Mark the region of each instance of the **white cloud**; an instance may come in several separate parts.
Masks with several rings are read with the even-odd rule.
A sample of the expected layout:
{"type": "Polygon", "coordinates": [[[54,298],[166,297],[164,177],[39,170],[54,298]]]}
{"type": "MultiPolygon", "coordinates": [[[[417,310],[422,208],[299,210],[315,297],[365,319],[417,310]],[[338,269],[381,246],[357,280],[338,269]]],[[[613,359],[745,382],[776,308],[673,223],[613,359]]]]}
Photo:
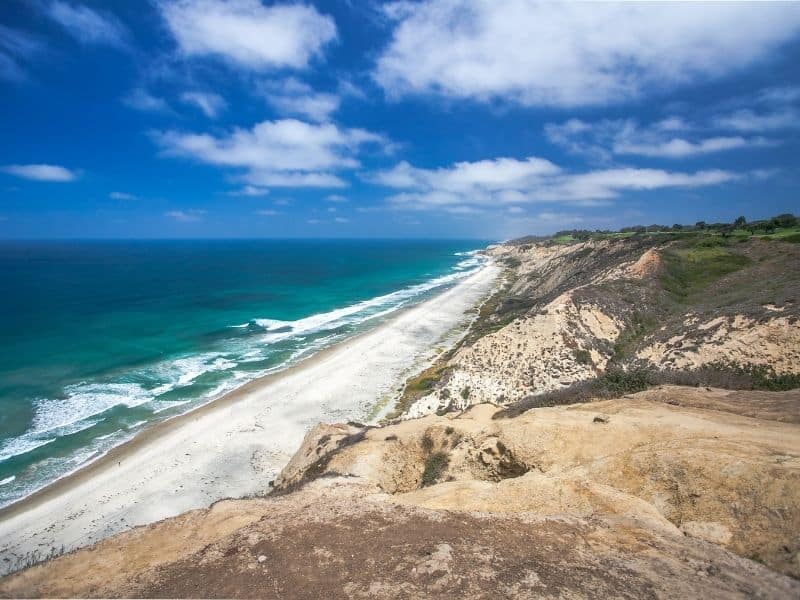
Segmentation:
{"type": "Polygon", "coordinates": [[[783,86],[763,89],[753,93],[738,97],[734,97],[714,108],[712,123],[715,127],[740,132],[780,132],[786,130],[792,130],[800,128],[800,86],[783,86]]]}
{"type": "Polygon", "coordinates": [[[331,114],[339,108],[341,100],[338,95],[314,91],[310,86],[294,78],[288,78],[283,80],[265,82],[262,86],[263,92],[267,100],[280,114],[304,117],[314,121],[321,122],[329,120],[331,114]]]}
{"type": "Polygon", "coordinates": [[[123,98],[122,101],[126,106],[143,112],[166,113],[172,112],[167,102],[162,98],[157,97],[151,94],[143,88],[136,88],[123,98]]]}
{"type": "Polygon", "coordinates": [[[256,215],[263,216],[276,216],[282,214],[281,212],[273,209],[263,209],[255,212],[256,215]]]}
{"type": "Polygon", "coordinates": [[[336,25],[331,17],[320,14],[314,7],[302,4],[280,4],[265,6],[258,0],[159,0],[158,6],[183,56],[215,56],[240,67],[258,70],[287,67],[304,68],[314,56],[320,54],[324,46],[336,38],[336,25]]]}
{"type": "Polygon", "coordinates": [[[393,208],[411,210],[436,210],[458,213],[474,212],[478,209],[505,207],[512,213],[521,212],[521,204],[546,202],[590,206],[596,206],[608,204],[625,192],[681,187],[691,188],[716,185],[741,179],[744,175],[722,170],[706,170],[689,173],[627,167],[603,169],[584,172],[569,172],[544,159],[530,157],[523,160],[504,158],[466,163],[456,163],[450,167],[435,169],[420,169],[403,162],[392,169],[374,174],[372,180],[383,185],[404,190],[388,198],[388,204],[393,208]]]}
{"type": "Polygon", "coordinates": [[[312,124],[292,119],[259,122],[251,129],[234,129],[231,133],[219,136],[168,131],[155,133],[154,137],[165,155],[187,157],[206,163],[244,170],[239,178],[251,185],[270,187],[342,187],[347,184],[333,172],[361,166],[355,155],[365,144],[382,144],[387,142],[382,136],[361,129],[342,129],[331,123],[312,124]]]}
{"type": "Polygon", "coordinates": [[[0,170],[12,175],[30,180],[58,182],[67,182],[76,180],[79,176],[79,172],[68,169],[62,166],[45,164],[29,164],[21,165],[20,164],[3,166],[0,170]]]}
{"type": "Polygon", "coordinates": [[[769,58],[775,51],[800,33],[800,3],[754,3],[538,2],[527,0],[424,0],[420,2],[397,2],[386,9],[387,16],[396,22],[391,41],[378,59],[373,77],[389,94],[434,93],[456,98],[469,98],[485,101],[501,98],[527,105],[573,106],[606,104],[640,97],[654,90],[670,89],[686,84],[722,77],[769,58]]]}
{"type": "Polygon", "coordinates": [[[109,197],[112,199],[126,201],[138,199],[135,195],[123,192],[114,191],[109,194],[109,197]]]}
{"type": "Polygon", "coordinates": [[[342,224],[348,223],[351,221],[347,218],[343,217],[337,217],[333,220],[337,223],[342,224]]]}
{"type": "Polygon", "coordinates": [[[188,209],[184,210],[174,210],[165,212],[164,216],[171,218],[179,222],[196,222],[202,219],[202,218],[207,212],[206,210],[198,209],[188,209]]]}
{"type": "Polygon", "coordinates": [[[346,197],[339,194],[332,194],[325,197],[325,200],[329,202],[340,203],[345,203],[349,201],[346,197]]]}
{"type": "Polygon", "coordinates": [[[230,195],[239,196],[260,197],[270,194],[269,190],[261,187],[251,185],[247,185],[240,189],[229,193],[230,195]]]}
{"type": "Polygon", "coordinates": [[[643,142],[634,142],[620,143],[615,146],[615,153],[620,154],[639,155],[652,157],[681,158],[694,155],[711,153],[748,147],[768,145],[768,141],[762,138],[748,139],[739,136],[719,137],[705,138],[695,143],[678,137],[653,143],[643,142]]]}
{"type": "Polygon", "coordinates": [[[451,167],[430,170],[417,168],[404,161],[387,171],[378,172],[374,177],[375,181],[388,187],[405,188],[427,188],[450,192],[465,192],[475,189],[490,191],[518,187],[527,187],[544,176],[557,174],[561,169],[548,160],[534,157],[530,157],[523,160],[508,158],[456,163],[451,167]]]}
{"type": "Polygon", "coordinates": [[[749,138],[738,136],[721,136],[717,135],[704,137],[695,135],[695,139],[689,139],[685,136],[693,129],[684,121],[677,117],[671,117],[642,128],[634,119],[614,120],[604,120],[592,124],[575,119],[571,119],[561,124],[545,124],[544,130],[547,137],[551,142],[562,147],[571,152],[586,155],[599,160],[609,160],[612,155],[635,155],[659,158],[679,158],[744,148],[770,145],[775,142],[759,137],[749,138]],[[684,137],[678,137],[674,134],[680,131],[684,137]]]}
{"type": "Polygon", "coordinates": [[[108,45],[113,47],[124,48],[128,45],[128,31],[117,18],[111,14],[98,12],[80,4],[76,4],[55,0],[46,6],[45,13],[60,25],[71,35],[84,44],[108,45]]]}
{"type": "Polygon", "coordinates": [[[773,112],[759,113],[751,109],[741,109],[726,115],[721,115],[714,121],[718,127],[747,132],[777,131],[800,128],[800,111],[793,108],[786,108],[773,112]]]}
{"type": "Polygon", "coordinates": [[[190,91],[182,94],[181,99],[184,103],[191,104],[197,107],[209,118],[216,118],[218,114],[226,108],[227,104],[221,96],[215,93],[208,92],[190,91]]]}
{"type": "Polygon", "coordinates": [[[659,169],[628,168],[630,167],[599,170],[559,177],[551,183],[550,189],[534,190],[530,193],[532,199],[555,201],[578,201],[617,198],[621,192],[659,189],[677,187],[702,187],[720,184],[741,179],[741,175],[726,170],[705,170],[692,173],[672,172],[659,169]]]}

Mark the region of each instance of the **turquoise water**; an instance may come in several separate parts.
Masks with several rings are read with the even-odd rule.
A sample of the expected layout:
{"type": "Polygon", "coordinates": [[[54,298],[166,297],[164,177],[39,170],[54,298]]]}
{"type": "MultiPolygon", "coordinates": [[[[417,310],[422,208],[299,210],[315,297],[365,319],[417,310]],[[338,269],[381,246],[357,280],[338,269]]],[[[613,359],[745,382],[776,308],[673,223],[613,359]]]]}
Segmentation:
{"type": "Polygon", "coordinates": [[[433,295],[472,272],[481,261],[469,252],[484,245],[480,242],[426,241],[128,241],[0,242],[0,273],[3,283],[0,307],[0,505],[13,501],[72,470],[127,439],[149,423],[189,410],[257,377],[279,369],[326,346],[372,326],[398,309],[433,295]]]}

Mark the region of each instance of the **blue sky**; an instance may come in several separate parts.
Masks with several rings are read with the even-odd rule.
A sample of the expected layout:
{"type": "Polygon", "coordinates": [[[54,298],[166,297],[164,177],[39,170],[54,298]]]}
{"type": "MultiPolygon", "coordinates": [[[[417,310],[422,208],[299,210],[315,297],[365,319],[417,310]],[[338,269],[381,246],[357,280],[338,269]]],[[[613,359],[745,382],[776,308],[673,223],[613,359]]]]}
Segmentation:
{"type": "Polygon", "coordinates": [[[560,3],[435,0],[387,3],[336,0],[314,3],[277,3],[255,0],[153,0],[149,1],[3,0],[0,9],[0,237],[476,237],[498,239],[565,228],[612,228],[633,224],[731,220],[741,214],[751,219],[800,210],[800,3],[560,3]]]}

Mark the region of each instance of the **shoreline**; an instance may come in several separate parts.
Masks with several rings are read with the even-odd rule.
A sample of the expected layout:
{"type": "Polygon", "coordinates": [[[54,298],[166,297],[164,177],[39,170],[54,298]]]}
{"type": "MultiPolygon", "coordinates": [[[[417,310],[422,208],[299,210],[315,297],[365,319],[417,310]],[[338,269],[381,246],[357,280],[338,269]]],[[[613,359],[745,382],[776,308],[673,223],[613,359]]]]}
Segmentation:
{"type": "Polygon", "coordinates": [[[8,573],[20,559],[33,552],[45,553],[54,548],[69,550],[89,544],[129,528],[209,505],[224,498],[267,492],[268,485],[299,446],[306,429],[320,421],[365,420],[371,409],[401,384],[421,360],[433,360],[428,355],[438,342],[465,322],[465,312],[489,295],[500,269],[490,262],[452,287],[412,307],[403,308],[386,321],[369,330],[321,350],[287,368],[253,380],[211,402],[147,427],[130,439],[67,475],[0,509],[0,538],[6,542],[0,552],[0,573],[8,573]],[[245,472],[251,476],[231,481],[225,474],[245,472]],[[262,440],[259,431],[275,437],[262,440]]]}

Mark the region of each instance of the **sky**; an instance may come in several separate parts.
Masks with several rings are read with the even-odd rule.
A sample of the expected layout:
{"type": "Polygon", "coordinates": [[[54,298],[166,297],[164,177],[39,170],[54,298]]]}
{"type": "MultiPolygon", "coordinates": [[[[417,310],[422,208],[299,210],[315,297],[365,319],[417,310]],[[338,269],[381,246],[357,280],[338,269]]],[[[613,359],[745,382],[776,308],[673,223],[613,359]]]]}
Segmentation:
{"type": "Polygon", "coordinates": [[[0,238],[367,237],[500,239],[572,228],[604,229],[636,224],[730,221],[740,215],[755,219],[800,209],[800,2],[537,2],[530,0],[426,0],[384,3],[355,0],[276,2],[253,0],[3,0],[0,4],[0,238]]]}

